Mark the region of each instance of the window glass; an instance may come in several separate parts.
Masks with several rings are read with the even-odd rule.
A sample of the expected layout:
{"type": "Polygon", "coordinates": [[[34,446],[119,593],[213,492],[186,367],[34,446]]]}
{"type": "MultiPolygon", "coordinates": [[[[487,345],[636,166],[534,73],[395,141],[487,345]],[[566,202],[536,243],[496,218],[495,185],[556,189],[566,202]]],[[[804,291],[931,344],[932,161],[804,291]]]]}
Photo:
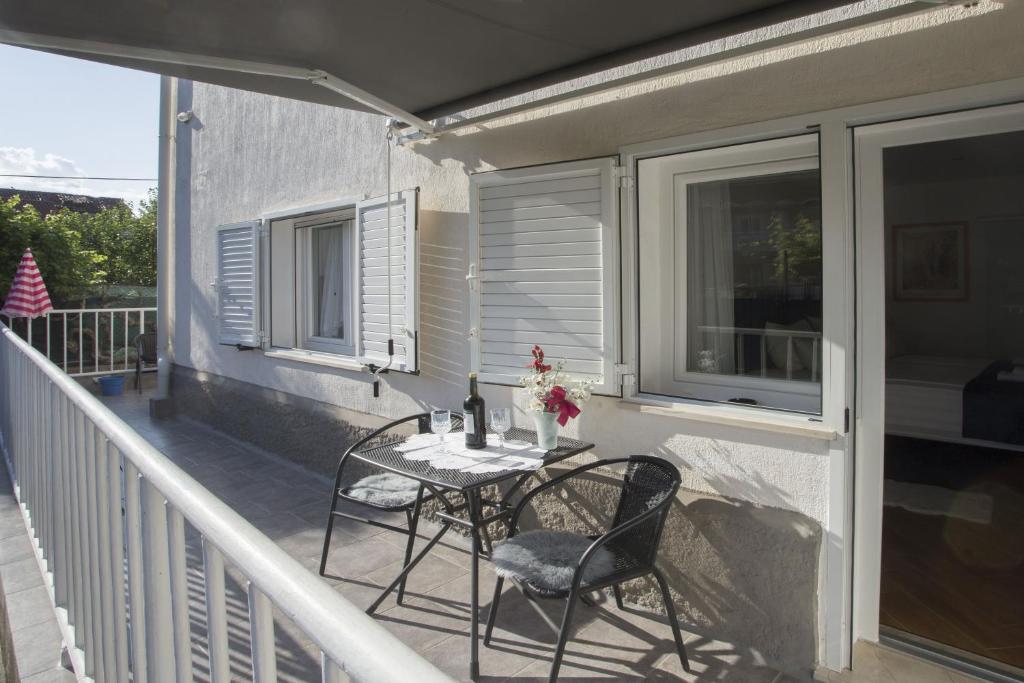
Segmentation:
{"type": "Polygon", "coordinates": [[[311,256],[313,270],[312,277],[312,332],[313,336],[342,340],[346,338],[346,308],[345,301],[346,291],[345,282],[348,270],[345,260],[345,240],[344,229],[342,224],[328,227],[313,229],[311,238],[312,242],[311,256]]]}
{"type": "Polygon", "coordinates": [[[725,159],[708,152],[677,155],[641,162],[640,182],[658,185],[654,190],[641,188],[640,215],[640,388],[641,392],[819,413],[822,358],[822,276],[820,179],[815,145],[791,146],[774,141],[729,148],[725,159]]]}

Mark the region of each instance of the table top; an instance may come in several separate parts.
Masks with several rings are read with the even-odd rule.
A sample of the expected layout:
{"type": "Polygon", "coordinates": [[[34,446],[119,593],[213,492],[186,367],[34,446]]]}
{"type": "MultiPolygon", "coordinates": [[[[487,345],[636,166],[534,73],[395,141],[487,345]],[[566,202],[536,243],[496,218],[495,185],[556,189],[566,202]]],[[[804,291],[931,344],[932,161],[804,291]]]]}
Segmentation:
{"type": "MultiPolygon", "coordinates": [[[[594,444],[559,436],[556,448],[547,452],[543,458],[543,463],[535,470],[508,470],[499,472],[471,473],[458,470],[436,468],[426,460],[408,460],[395,447],[403,443],[405,439],[398,439],[388,443],[353,451],[350,456],[373,464],[382,469],[406,476],[448,491],[468,491],[508,479],[532,474],[543,467],[566,459],[594,448],[594,444]]],[[[506,433],[506,440],[536,442],[536,433],[531,430],[514,427],[506,433]]],[[[462,431],[454,432],[450,435],[461,435],[462,431]]]]}

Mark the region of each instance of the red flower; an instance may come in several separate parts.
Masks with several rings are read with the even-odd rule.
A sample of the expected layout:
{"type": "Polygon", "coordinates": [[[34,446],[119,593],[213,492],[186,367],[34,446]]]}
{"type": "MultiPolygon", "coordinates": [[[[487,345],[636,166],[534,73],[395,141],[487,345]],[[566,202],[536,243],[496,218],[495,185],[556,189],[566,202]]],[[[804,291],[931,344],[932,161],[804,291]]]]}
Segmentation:
{"type": "Polygon", "coordinates": [[[539,345],[534,345],[531,353],[535,359],[525,367],[534,369],[537,373],[543,373],[552,369],[552,366],[543,363],[544,359],[544,353],[539,345]]]}
{"type": "Polygon", "coordinates": [[[577,417],[581,411],[567,396],[567,392],[563,387],[556,385],[549,391],[549,397],[545,403],[545,412],[558,413],[557,421],[561,426],[565,426],[569,419],[577,417]]]}

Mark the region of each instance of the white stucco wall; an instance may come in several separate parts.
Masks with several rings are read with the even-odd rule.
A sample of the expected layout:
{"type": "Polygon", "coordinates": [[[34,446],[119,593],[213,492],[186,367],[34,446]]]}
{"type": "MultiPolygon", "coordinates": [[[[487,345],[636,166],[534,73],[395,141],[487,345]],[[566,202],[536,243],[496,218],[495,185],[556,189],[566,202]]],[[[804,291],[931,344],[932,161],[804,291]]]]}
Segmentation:
{"type": "MultiPolygon", "coordinates": [[[[215,321],[213,229],[219,224],[255,218],[263,213],[346,197],[385,193],[383,118],[199,84],[182,88],[181,108],[195,111],[193,123],[178,129],[179,173],[177,213],[174,363],[377,415],[394,417],[431,406],[457,406],[463,397],[468,360],[466,287],[469,173],[571,159],[610,155],[626,144],[1024,75],[1024,5],[1010,0],[1003,7],[987,3],[976,9],[954,8],[837,38],[830,38],[617,91],[397,150],[393,162],[394,188],[420,187],[421,315],[419,376],[387,375],[381,398],[373,399],[367,375],[277,359],[216,345],[215,321]]],[[[815,439],[646,414],[608,398],[596,398],[570,430],[598,444],[600,456],[655,452],[679,463],[686,487],[798,511],[825,525],[828,512],[829,443],[815,439]]],[[[485,386],[483,393],[490,406],[513,403],[511,389],[485,386]]]]}

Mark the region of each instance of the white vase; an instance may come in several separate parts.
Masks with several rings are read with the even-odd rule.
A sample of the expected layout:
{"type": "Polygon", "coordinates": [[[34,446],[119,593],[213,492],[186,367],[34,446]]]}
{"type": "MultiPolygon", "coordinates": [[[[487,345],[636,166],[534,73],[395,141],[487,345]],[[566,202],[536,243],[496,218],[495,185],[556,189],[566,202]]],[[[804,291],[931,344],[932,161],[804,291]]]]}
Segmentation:
{"type": "Polygon", "coordinates": [[[537,435],[538,445],[541,449],[547,451],[554,450],[557,446],[558,429],[559,427],[557,420],[558,414],[549,412],[534,412],[534,418],[537,435]]]}

